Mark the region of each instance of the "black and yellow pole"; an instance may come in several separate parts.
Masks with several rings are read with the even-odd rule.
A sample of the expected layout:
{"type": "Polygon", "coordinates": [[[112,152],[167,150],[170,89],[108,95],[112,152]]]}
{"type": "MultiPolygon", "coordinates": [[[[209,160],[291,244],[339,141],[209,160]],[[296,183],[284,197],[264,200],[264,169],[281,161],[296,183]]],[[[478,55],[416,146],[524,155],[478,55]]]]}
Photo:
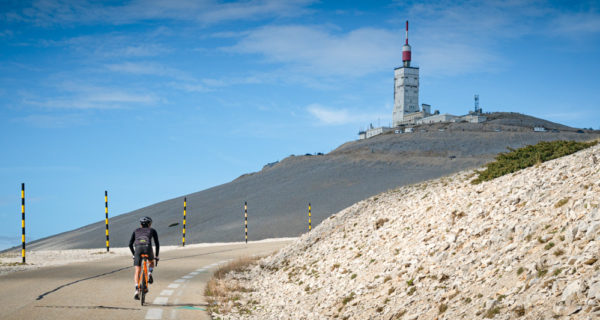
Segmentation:
{"type": "Polygon", "coordinates": [[[105,189],[105,221],[106,229],[105,234],[106,232],[106,247],[108,253],[109,251],[109,232],[108,213],[108,205],[107,192],[105,189]]]}
{"type": "Polygon", "coordinates": [[[183,227],[182,242],[182,246],[185,246],[185,242],[186,226],[186,215],[187,203],[187,199],[188,198],[184,197],[183,218],[183,227]]]}
{"type": "Polygon", "coordinates": [[[247,208],[247,204],[246,200],[244,205],[245,221],[245,241],[247,245],[248,239],[248,221],[247,208]]]}
{"type": "Polygon", "coordinates": [[[25,247],[26,249],[25,234],[25,185],[26,184],[22,183],[21,197],[22,207],[22,263],[25,264],[26,262],[25,247]]]}
{"type": "Polygon", "coordinates": [[[309,202],[308,209],[308,228],[310,232],[312,228],[311,223],[311,205],[309,202]]]}

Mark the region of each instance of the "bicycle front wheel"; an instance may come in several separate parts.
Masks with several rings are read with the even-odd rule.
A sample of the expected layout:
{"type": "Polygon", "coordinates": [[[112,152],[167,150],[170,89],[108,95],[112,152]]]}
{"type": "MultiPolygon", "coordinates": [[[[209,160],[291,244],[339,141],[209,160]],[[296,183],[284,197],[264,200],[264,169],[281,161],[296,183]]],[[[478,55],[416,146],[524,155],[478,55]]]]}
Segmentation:
{"type": "Polygon", "coordinates": [[[143,306],[145,302],[146,291],[146,285],[147,287],[145,280],[143,279],[140,284],[140,297],[141,305],[143,306]]]}

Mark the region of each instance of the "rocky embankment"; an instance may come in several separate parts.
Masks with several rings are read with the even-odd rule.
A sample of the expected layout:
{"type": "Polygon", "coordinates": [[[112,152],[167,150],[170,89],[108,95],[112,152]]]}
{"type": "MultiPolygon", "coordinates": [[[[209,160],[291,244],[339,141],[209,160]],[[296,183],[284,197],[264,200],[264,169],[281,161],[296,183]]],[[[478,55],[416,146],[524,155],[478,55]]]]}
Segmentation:
{"type": "Polygon", "coordinates": [[[330,217],[315,229],[275,255],[265,258],[246,272],[229,274],[221,284],[230,288],[233,297],[219,306],[219,314],[212,315],[224,319],[478,319],[484,318],[507,319],[598,319],[600,315],[600,211],[600,145],[477,185],[472,185],[473,171],[463,172],[439,179],[400,188],[366,199],[330,217]]]}

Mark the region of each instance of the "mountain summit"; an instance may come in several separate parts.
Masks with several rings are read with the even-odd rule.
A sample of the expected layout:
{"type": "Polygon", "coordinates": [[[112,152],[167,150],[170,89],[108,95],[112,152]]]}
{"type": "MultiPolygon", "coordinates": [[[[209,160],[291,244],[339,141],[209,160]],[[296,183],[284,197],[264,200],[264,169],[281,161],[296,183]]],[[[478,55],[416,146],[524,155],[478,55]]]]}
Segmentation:
{"type": "MultiPolygon", "coordinates": [[[[580,130],[525,115],[512,113],[489,113],[486,123],[452,123],[415,126],[413,133],[396,134],[391,132],[368,139],[348,142],[327,154],[292,156],[265,166],[261,171],[244,175],[228,183],[187,195],[186,243],[244,241],[244,202],[248,203],[248,236],[251,241],[268,238],[298,236],[308,230],[308,204],[312,203],[312,219],[313,227],[331,215],[359,201],[384,191],[454,173],[465,169],[478,167],[492,160],[498,153],[543,141],[562,140],[582,141],[600,137],[597,131],[580,130]],[[533,132],[533,126],[545,127],[548,132],[533,132]]],[[[153,227],[160,233],[161,245],[181,245],[183,205],[183,196],[110,218],[110,240],[113,247],[127,246],[131,230],[138,225],[139,217],[150,216],[154,219],[153,227]]],[[[105,225],[103,220],[93,224],[28,244],[29,249],[99,248],[105,246],[105,225]]]]}

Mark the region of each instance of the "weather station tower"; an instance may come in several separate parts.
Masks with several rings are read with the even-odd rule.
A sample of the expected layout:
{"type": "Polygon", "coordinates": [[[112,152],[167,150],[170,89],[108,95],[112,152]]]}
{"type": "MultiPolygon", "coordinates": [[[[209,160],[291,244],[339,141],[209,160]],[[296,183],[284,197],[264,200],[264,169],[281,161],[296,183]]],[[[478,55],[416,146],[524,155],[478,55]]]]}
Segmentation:
{"type": "Polygon", "coordinates": [[[410,67],[411,61],[411,47],[408,43],[408,21],[406,21],[406,41],[402,48],[402,56],[403,66],[394,69],[394,99],[393,122],[393,126],[397,126],[404,123],[412,118],[409,114],[420,112],[418,99],[419,89],[419,67],[410,67]]]}

